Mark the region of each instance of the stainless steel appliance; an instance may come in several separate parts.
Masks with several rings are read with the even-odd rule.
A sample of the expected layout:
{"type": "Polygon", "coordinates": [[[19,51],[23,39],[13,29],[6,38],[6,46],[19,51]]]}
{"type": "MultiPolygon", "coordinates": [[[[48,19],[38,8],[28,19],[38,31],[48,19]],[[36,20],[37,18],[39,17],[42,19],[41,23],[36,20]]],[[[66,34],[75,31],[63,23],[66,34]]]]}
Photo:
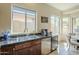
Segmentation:
{"type": "Polygon", "coordinates": [[[51,38],[45,38],[41,40],[41,53],[42,55],[46,55],[50,53],[51,51],[51,38]]]}

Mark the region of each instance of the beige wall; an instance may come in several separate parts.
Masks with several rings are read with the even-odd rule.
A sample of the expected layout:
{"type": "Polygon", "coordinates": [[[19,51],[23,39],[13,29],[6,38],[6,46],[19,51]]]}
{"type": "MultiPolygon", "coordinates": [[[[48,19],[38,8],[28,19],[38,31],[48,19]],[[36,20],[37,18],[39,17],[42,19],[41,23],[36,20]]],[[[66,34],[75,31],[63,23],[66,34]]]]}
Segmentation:
{"type": "Polygon", "coordinates": [[[0,4],[0,34],[5,31],[10,29],[11,28],[10,24],[11,26],[11,4],[0,4]]]}
{"type": "MultiPolygon", "coordinates": [[[[39,4],[35,3],[30,3],[22,4],[18,3],[20,4],[14,4],[14,5],[27,9],[29,9],[37,11],[37,29],[39,33],[40,29],[45,28],[49,29],[50,32],[50,16],[56,15],[61,16],[62,12],[61,14],[61,11],[57,10],[57,9],[52,7],[45,4],[37,3],[39,4]],[[41,23],[41,16],[45,16],[49,17],[49,22],[45,24],[41,23]]],[[[0,4],[0,32],[10,29],[11,29],[11,5],[9,4],[0,4]]],[[[13,5],[13,4],[12,3],[12,5],[13,5]]]]}

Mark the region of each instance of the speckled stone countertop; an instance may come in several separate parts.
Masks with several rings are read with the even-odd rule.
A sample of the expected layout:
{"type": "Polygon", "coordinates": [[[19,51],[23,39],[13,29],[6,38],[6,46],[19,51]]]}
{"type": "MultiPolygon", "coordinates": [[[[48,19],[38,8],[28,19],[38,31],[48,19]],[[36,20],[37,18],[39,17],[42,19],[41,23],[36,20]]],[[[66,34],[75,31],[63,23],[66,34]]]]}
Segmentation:
{"type": "Polygon", "coordinates": [[[0,47],[5,46],[16,44],[20,44],[21,43],[30,41],[35,40],[39,40],[40,38],[40,40],[44,38],[48,38],[51,37],[49,38],[53,37],[49,35],[49,36],[36,35],[29,35],[31,36],[26,36],[14,38],[9,38],[6,40],[0,41],[0,47]]]}

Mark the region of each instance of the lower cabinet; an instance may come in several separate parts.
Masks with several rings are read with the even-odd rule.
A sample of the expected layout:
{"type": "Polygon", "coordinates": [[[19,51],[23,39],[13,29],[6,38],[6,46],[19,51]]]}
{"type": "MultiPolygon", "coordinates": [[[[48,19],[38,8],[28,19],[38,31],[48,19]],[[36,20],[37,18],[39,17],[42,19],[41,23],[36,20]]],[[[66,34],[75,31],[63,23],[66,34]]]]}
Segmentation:
{"type": "Polygon", "coordinates": [[[30,51],[29,48],[25,48],[20,50],[14,51],[14,55],[30,55],[30,51]]]}
{"type": "Polygon", "coordinates": [[[41,40],[33,40],[35,41],[31,41],[18,44],[8,45],[10,46],[1,47],[0,52],[1,50],[1,55],[41,55],[41,40]]]}
{"type": "Polygon", "coordinates": [[[31,47],[25,48],[18,50],[14,51],[14,55],[40,55],[41,53],[41,49],[40,48],[41,46],[39,44],[31,47]]]}
{"type": "Polygon", "coordinates": [[[35,45],[34,47],[33,45],[30,49],[30,54],[33,55],[40,55],[41,53],[41,45],[35,45]]]}
{"type": "Polygon", "coordinates": [[[0,50],[0,56],[1,54],[1,48],[0,50]]]}
{"type": "Polygon", "coordinates": [[[10,46],[1,47],[1,55],[12,55],[13,54],[13,50],[14,46],[12,45],[10,46]]]}
{"type": "Polygon", "coordinates": [[[30,41],[17,44],[14,44],[6,46],[0,47],[0,54],[3,55],[42,55],[40,54],[45,55],[51,52],[51,48],[52,46],[51,41],[51,37],[47,38],[43,38],[42,40],[40,39],[38,40],[34,40],[30,41]]]}

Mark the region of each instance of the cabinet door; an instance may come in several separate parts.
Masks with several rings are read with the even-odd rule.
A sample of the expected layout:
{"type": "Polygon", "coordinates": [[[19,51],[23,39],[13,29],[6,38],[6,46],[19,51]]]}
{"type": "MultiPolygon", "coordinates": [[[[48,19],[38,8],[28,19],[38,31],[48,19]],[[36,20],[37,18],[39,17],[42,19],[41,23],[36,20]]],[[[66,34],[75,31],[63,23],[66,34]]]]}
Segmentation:
{"type": "Polygon", "coordinates": [[[1,47],[1,55],[12,55],[13,54],[13,50],[14,46],[9,46],[7,47],[1,47]]]}
{"type": "Polygon", "coordinates": [[[46,39],[42,39],[41,42],[41,54],[44,54],[45,55],[51,52],[51,38],[44,38],[46,39]]]}
{"type": "Polygon", "coordinates": [[[19,50],[16,50],[14,54],[17,55],[40,55],[41,53],[41,46],[39,44],[28,48],[24,48],[19,50]]]}
{"type": "Polygon", "coordinates": [[[40,44],[36,46],[36,53],[37,55],[41,55],[41,45],[40,44]]]}
{"type": "Polygon", "coordinates": [[[28,52],[30,52],[29,48],[23,48],[23,49],[15,51],[15,55],[29,55],[30,53],[28,52]]]}
{"type": "Polygon", "coordinates": [[[41,53],[41,45],[39,43],[38,45],[32,46],[30,49],[30,54],[33,55],[40,55],[41,53]]]}

